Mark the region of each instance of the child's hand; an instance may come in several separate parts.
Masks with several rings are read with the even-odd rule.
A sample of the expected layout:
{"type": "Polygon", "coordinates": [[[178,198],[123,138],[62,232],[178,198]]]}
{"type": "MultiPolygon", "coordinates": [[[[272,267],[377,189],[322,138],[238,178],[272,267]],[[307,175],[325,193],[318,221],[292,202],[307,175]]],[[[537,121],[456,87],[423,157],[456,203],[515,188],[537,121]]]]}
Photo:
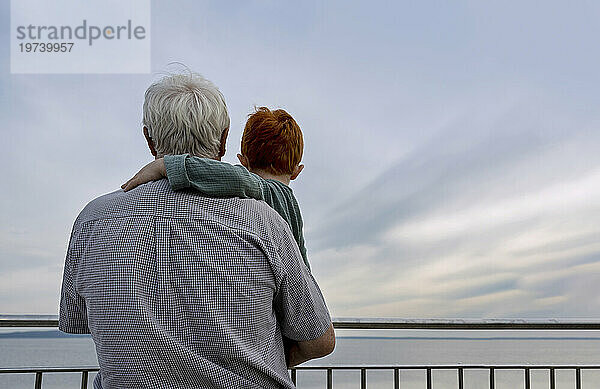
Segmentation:
{"type": "Polygon", "coordinates": [[[166,170],[163,157],[153,161],[145,166],[132,178],[120,187],[126,192],[142,184],[152,181],[158,180],[166,177],[166,170]]]}

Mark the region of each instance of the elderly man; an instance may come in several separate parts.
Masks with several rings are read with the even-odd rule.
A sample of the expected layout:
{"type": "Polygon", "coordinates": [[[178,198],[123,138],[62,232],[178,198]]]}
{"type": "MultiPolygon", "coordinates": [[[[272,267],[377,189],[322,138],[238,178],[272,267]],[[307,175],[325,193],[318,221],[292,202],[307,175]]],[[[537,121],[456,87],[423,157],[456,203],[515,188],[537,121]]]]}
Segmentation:
{"type": "MultiPolygon", "coordinates": [[[[331,353],[335,339],[330,317],[320,290],[304,263],[288,225],[265,203],[251,199],[208,198],[192,192],[173,192],[164,178],[127,192],[119,191],[99,197],[87,205],[75,222],[65,262],[60,310],[60,330],[70,333],[91,333],[96,346],[100,371],[94,382],[94,388],[294,388],[287,371],[282,335],[296,341],[288,356],[290,366],[331,353]]],[[[186,153],[218,160],[224,155],[229,119],[223,96],[213,84],[196,74],[182,74],[165,77],[147,89],[144,104],[144,134],[154,157],[186,153]]]]}

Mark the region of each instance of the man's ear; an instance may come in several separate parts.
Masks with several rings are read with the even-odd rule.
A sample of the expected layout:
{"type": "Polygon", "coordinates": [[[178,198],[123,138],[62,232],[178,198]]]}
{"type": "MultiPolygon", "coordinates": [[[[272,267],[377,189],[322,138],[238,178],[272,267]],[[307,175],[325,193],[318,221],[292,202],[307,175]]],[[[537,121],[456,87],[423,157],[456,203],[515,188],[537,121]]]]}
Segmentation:
{"type": "Polygon", "coordinates": [[[299,164],[294,170],[290,177],[290,180],[295,180],[304,168],[304,166],[303,164],[299,164]]]}
{"type": "Polygon", "coordinates": [[[220,143],[220,148],[218,157],[219,161],[225,154],[226,150],[226,142],[228,134],[229,128],[226,128],[223,132],[221,136],[220,143]]]}
{"type": "Polygon", "coordinates": [[[248,161],[247,157],[243,155],[238,153],[237,155],[238,159],[243,166],[248,170],[250,170],[249,162],[248,161]]]}
{"type": "Polygon", "coordinates": [[[154,142],[150,136],[149,135],[148,129],[145,125],[143,128],[143,132],[145,137],[147,141],[147,143],[152,155],[155,157],[157,156],[157,151],[156,151],[154,142]]]}

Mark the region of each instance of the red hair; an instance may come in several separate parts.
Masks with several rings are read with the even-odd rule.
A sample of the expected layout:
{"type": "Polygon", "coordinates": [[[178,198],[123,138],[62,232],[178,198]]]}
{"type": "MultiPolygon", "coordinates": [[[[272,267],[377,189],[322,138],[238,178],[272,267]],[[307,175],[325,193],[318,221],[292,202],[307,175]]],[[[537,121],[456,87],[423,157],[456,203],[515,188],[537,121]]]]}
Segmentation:
{"type": "Polygon", "coordinates": [[[250,169],[259,169],[268,171],[273,174],[292,174],[301,161],[303,152],[303,137],[301,129],[291,115],[282,109],[272,111],[265,107],[260,107],[253,113],[249,115],[242,138],[241,149],[242,153],[248,160],[250,169]]]}

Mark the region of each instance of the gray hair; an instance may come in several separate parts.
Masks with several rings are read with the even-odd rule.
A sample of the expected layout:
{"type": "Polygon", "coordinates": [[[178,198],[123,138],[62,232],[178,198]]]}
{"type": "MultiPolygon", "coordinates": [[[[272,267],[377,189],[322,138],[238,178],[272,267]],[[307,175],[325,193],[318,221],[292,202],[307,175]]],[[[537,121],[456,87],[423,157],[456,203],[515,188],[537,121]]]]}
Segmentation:
{"type": "Polygon", "coordinates": [[[166,76],[154,83],[146,90],[143,108],[143,123],[147,128],[159,157],[171,154],[188,154],[208,158],[215,158],[219,155],[222,134],[231,125],[224,97],[215,85],[197,73],[190,72],[186,74],[175,74],[166,76]]]}

